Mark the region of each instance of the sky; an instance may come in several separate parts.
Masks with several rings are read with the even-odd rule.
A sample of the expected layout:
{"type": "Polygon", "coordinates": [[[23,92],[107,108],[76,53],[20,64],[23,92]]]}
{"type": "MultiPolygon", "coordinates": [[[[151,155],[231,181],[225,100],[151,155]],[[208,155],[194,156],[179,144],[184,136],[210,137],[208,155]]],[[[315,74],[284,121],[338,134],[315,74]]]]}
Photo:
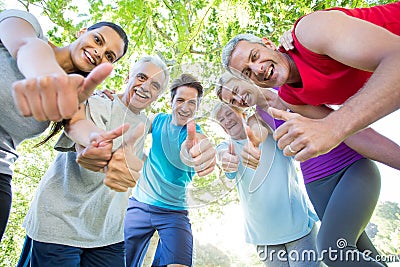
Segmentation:
{"type": "MultiPolygon", "coordinates": [[[[400,171],[394,169],[379,163],[377,163],[382,177],[382,183],[381,188],[380,201],[392,201],[400,203],[400,194],[396,191],[400,186],[400,171]]],[[[400,144],[400,110],[391,114],[371,125],[376,131],[380,133],[394,141],[395,143],[400,144]]],[[[50,21],[46,18],[40,15],[40,9],[36,8],[32,6],[31,12],[37,16],[40,22],[43,26],[45,33],[50,27],[50,21]]],[[[21,4],[19,4],[17,0],[10,0],[5,3],[6,8],[22,8],[21,4]]],[[[74,16],[71,14],[71,18],[74,16]]]]}

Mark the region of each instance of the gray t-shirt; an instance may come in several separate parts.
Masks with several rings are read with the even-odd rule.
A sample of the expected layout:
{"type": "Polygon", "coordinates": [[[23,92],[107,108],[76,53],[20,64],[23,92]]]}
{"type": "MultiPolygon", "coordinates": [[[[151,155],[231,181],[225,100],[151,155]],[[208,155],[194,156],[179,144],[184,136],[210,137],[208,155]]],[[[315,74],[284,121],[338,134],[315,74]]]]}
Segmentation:
{"type": "MultiPolygon", "coordinates": [[[[37,192],[24,223],[28,236],[37,241],[78,247],[89,248],[99,247],[117,243],[124,240],[123,231],[123,225],[128,199],[130,192],[115,192],[103,184],[104,174],[87,170],[79,166],[76,162],[76,152],[60,152],[40,182],[37,192]]],[[[113,101],[96,96],[91,96],[88,101],[87,109],[88,117],[99,127],[106,130],[110,130],[126,122],[130,124],[128,134],[135,129],[140,122],[149,122],[144,114],[135,115],[123,104],[116,95],[113,101]]],[[[63,150],[70,148],[74,144],[64,134],[56,145],[56,149],[63,150]]],[[[144,136],[137,145],[138,156],[143,157],[144,136]]],[[[113,148],[119,147],[125,135],[114,141],[113,148]]],[[[150,124],[146,123],[146,133],[150,124]]]]}
{"type": "MultiPolygon", "coordinates": [[[[14,103],[12,95],[12,83],[18,80],[24,79],[24,77],[18,68],[15,60],[0,41],[0,126],[0,173],[12,175],[14,167],[14,163],[18,157],[16,150],[17,145],[25,139],[32,138],[42,133],[48,126],[50,122],[39,122],[32,118],[26,118],[21,116],[14,103]]],[[[0,13],[0,21],[10,17],[18,17],[23,19],[30,23],[34,28],[38,37],[46,41],[39,23],[35,17],[30,13],[18,10],[7,10],[0,13]]]]}

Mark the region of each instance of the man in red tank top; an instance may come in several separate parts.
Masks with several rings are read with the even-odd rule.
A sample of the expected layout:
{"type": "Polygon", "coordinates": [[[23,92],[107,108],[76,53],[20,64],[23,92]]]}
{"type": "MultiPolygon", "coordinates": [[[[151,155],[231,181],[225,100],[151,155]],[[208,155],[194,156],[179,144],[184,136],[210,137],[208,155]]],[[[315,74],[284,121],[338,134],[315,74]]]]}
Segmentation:
{"type": "Polygon", "coordinates": [[[288,51],[279,50],[267,37],[262,39],[251,35],[238,35],[228,42],[223,51],[223,64],[234,72],[253,80],[259,87],[280,87],[279,95],[288,108],[313,119],[309,119],[298,115],[276,110],[271,108],[270,112],[277,118],[287,120],[274,134],[280,148],[284,150],[286,155],[295,155],[296,160],[303,161],[329,151],[351,135],[384,116],[400,108],[400,71],[398,67],[400,60],[400,2],[368,8],[345,9],[336,8],[312,13],[301,18],[296,22],[293,30],[294,50],[288,51]],[[309,105],[321,107],[328,104],[342,105],[340,109],[323,115],[315,116],[309,113],[309,105]]]}

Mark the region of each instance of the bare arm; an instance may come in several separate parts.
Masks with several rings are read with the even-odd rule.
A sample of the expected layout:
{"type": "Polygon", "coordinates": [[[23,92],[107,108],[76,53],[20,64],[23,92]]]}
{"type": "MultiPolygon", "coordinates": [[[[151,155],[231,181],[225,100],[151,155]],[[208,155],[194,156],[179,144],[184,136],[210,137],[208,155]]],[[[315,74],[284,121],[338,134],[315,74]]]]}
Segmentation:
{"type": "Polygon", "coordinates": [[[16,59],[18,67],[25,79],[15,82],[13,86],[13,96],[17,107],[23,116],[33,116],[36,120],[41,121],[49,120],[56,121],[63,119],[70,119],[77,110],[79,102],[86,100],[92,93],[96,86],[102,82],[111,72],[112,68],[111,64],[102,64],[95,69],[92,74],[85,78],[80,75],[72,74],[68,75],[65,70],[61,67],[51,46],[47,43],[37,37],[34,29],[31,24],[21,18],[13,17],[9,17],[0,22],[0,39],[11,55],[16,59]]]}
{"type": "Polygon", "coordinates": [[[17,61],[19,70],[23,73],[26,78],[30,78],[47,74],[62,74],[66,75],[65,71],[61,68],[56,60],[53,50],[48,43],[38,38],[32,25],[23,19],[16,17],[11,17],[4,20],[0,23],[0,39],[9,52],[17,61]]]}
{"type": "Polygon", "coordinates": [[[86,106],[82,103],[79,110],[68,123],[65,128],[65,132],[76,144],[78,154],[77,155],[77,162],[84,168],[94,171],[101,171],[108,163],[112,156],[113,140],[123,134],[128,128],[127,123],[110,131],[106,131],[96,126],[92,121],[87,119],[85,111],[86,106]]]}
{"type": "MultiPolygon", "coordinates": [[[[370,159],[378,161],[396,169],[400,169],[400,146],[391,140],[370,128],[360,131],[344,140],[345,143],[351,148],[362,155],[370,159]],[[375,144],[372,147],[371,144],[375,144]]],[[[314,119],[320,119],[325,117],[334,111],[326,106],[314,106],[306,105],[302,106],[296,105],[289,105],[290,109],[306,117],[314,119]]],[[[285,152],[291,155],[285,147],[285,152]]],[[[333,127],[330,131],[334,131],[333,127]]]]}
{"type": "Polygon", "coordinates": [[[86,107],[84,104],[80,104],[78,113],[77,111],[74,116],[68,123],[65,128],[65,132],[71,140],[80,145],[85,147],[89,146],[91,142],[90,138],[91,134],[96,133],[100,134],[105,131],[95,125],[92,121],[87,119],[85,109],[86,111],[86,107]]]}
{"type": "MultiPolygon", "coordinates": [[[[321,54],[325,54],[342,63],[356,68],[368,71],[373,71],[374,73],[362,89],[353,97],[346,101],[342,108],[330,115],[327,119],[331,122],[340,118],[346,121],[342,128],[347,136],[367,126],[373,122],[399,108],[400,108],[400,77],[398,67],[400,60],[400,37],[391,33],[385,29],[368,22],[348,16],[339,11],[330,11],[328,12],[317,12],[310,17],[310,23],[324,23],[318,27],[312,27],[312,29],[331,29],[322,36],[317,41],[315,36],[310,38],[313,33],[307,30],[307,38],[302,38],[301,42],[303,43],[313,51],[321,54]],[[322,40],[328,36],[329,39],[322,40]],[[351,119],[355,117],[357,120],[351,119]]],[[[299,35],[304,37],[304,33],[299,35]]]]}
{"type": "Polygon", "coordinates": [[[400,146],[391,140],[380,134],[371,128],[367,128],[347,138],[345,142],[348,146],[362,155],[368,158],[382,163],[393,168],[400,170],[400,146]]]}

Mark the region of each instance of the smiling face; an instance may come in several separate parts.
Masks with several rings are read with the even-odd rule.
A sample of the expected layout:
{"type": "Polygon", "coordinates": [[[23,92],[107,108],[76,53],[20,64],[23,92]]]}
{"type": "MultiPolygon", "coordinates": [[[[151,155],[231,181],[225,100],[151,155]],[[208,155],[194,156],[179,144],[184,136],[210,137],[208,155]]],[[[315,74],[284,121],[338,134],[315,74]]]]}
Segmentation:
{"type": "Polygon", "coordinates": [[[267,39],[263,39],[265,45],[258,43],[251,43],[247,41],[240,41],[232,52],[231,58],[229,65],[233,70],[235,72],[239,72],[241,76],[249,78],[256,84],[261,87],[277,87],[286,83],[289,76],[290,67],[289,62],[285,56],[277,50],[274,44],[267,39]]]}
{"type": "Polygon", "coordinates": [[[76,68],[84,72],[89,72],[94,69],[94,67],[102,63],[107,62],[113,63],[123,55],[125,43],[116,31],[110,27],[104,25],[103,27],[97,28],[90,31],[84,30],[80,32],[77,40],[71,44],[70,53],[73,64],[76,68]]]}
{"type": "Polygon", "coordinates": [[[122,95],[122,100],[134,113],[138,114],[142,110],[148,107],[160,94],[163,90],[163,87],[166,81],[165,75],[163,71],[160,67],[155,64],[151,62],[143,62],[133,67],[131,71],[127,88],[123,96],[122,95]]]}
{"type": "Polygon", "coordinates": [[[192,87],[186,86],[181,86],[176,89],[176,93],[174,97],[171,102],[172,108],[172,123],[175,125],[182,126],[186,125],[189,120],[194,117],[196,111],[198,106],[198,90],[192,87]]]}
{"type": "Polygon", "coordinates": [[[242,119],[239,114],[227,105],[222,105],[216,116],[217,119],[226,132],[234,139],[239,140],[246,139],[246,133],[244,128],[242,119]]]}
{"type": "Polygon", "coordinates": [[[222,101],[226,103],[240,108],[244,108],[256,105],[258,100],[262,98],[259,88],[250,82],[242,79],[236,78],[232,78],[223,85],[220,96],[222,101]]]}

